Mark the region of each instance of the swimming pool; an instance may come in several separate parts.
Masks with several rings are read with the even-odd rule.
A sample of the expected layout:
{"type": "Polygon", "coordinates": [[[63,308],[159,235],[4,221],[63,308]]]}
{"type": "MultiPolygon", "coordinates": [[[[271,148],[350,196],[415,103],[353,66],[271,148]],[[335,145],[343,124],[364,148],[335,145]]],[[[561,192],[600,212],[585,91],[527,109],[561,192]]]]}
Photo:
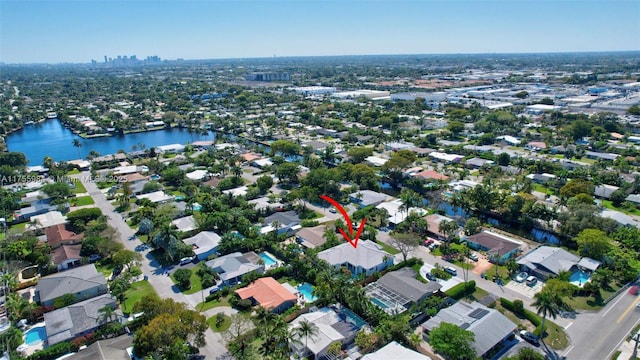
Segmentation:
{"type": "Polygon", "coordinates": [[[372,299],[371,297],[371,301],[378,306],[383,309],[388,309],[389,307],[386,303],[377,298],[373,297],[372,299]]]}
{"type": "Polygon", "coordinates": [[[46,331],[44,326],[40,326],[32,328],[25,333],[25,342],[27,345],[31,345],[36,344],[36,343],[45,341],[47,338],[46,331]]]}
{"type": "Polygon", "coordinates": [[[587,282],[590,280],[590,274],[582,271],[577,271],[572,273],[569,279],[569,282],[577,286],[581,287],[587,282]]]}
{"type": "Polygon", "coordinates": [[[340,311],[345,315],[347,319],[351,321],[356,327],[361,328],[366,325],[367,325],[367,322],[365,321],[349,309],[343,307],[340,311]]]}
{"type": "Polygon", "coordinates": [[[195,203],[192,205],[192,209],[195,211],[199,211],[203,208],[202,207],[199,203],[195,203]]]}
{"type": "Polygon", "coordinates": [[[317,296],[313,296],[313,286],[308,283],[304,283],[300,285],[295,288],[304,296],[306,302],[313,302],[317,300],[317,296]]]}
{"type": "Polygon", "coordinates": [[[270,255],[269,253],[265,252],[261,252],[259,255],[263,260],[265,264],[266,267],[270,267],[277,264],[277,260],[270,255]]]}

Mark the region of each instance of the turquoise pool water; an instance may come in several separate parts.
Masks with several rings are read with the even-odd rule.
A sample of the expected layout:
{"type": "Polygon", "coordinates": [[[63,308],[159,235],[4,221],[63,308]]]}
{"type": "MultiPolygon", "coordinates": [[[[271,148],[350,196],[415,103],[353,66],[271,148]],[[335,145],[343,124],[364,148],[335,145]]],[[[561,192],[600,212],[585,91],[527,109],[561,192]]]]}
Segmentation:
{"type": "Polygon", "coordinates": [[[277,260],[271,257],[268,253],[264,252],[261,252],[259,255],[263,260],[265,264],[266,267],[269,267],[273,265],[277,264],[277,260]]]}
{"type": "Polygon", "coordinates": [[[303,294],[304,297],[307,302],[313,302],[317,300],[317,297],[313,295],[313,286],[308,283],[304,283],[296,287],[299,292],[303,294]]]}
{"type": "Polygon", "coordinates": [[[195,202],[192,206],[193,210],[195,211],[199,211],[203,208],[202,207],[200,204],[196,203],[195,202]]]}
{"type": "Polygon", "coordinates": [[[378,306],[383,309],[387,309],[390,307],[387,304],[380,300],[374,297],[375,298],[371,298],[371,301],[378,306]]]}
{"type": "Polygon", "coordinates": [[[579,271],[575,271],[577,272],[572,273],[569,279],[569,282],[573,284],[578,286],[582,286],[587,282],[590,280],[590,274],[585,272],[579,271]]]}
{"type": "Polygon", "coordinates": [[[185,198],[186,197],[182,195],[178,195],[173,198],[177,201],[184,200],[185,198]]]}
{"type": "Polygon", "coordinates": [[[367,322],[365,321],[349,309],[342,307],[341,311],[347,318],[359,328],[361,328],[366,325],[367,325],[367,322]]]}
{"type": "Polygon", "coordinates": [[[35,327],[29,330],[25,333],[25,342],[27,345],[31,345],[40,342],[45,341],[47,338],[46,331],[44,326],[38,326],[40,327],[35,327]]]}

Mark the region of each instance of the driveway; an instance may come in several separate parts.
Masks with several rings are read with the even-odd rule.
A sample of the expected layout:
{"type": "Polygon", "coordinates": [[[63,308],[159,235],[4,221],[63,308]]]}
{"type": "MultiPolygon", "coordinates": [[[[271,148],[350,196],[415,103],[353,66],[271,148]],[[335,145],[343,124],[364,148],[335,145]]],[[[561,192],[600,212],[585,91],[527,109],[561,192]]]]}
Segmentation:
{"type": "Polygon", "coordinates": [[[504,288],[508,288],[525,296],[533,300],[535,294],[540,291],[541,291],[545,284],[543,281],[538,280],[534,286],[529,286],[524,282],[520,283],[512,279],[504,288]]]}
{"type": "MultiPolygon", "coordinates": [[[[84,172],[80,174],[72,175],[81,181],[95,202],[96,207],[100,208],[108,220],[108,224],[118,231],[120,235],[120,241],[127,250],[136,251],[136,247],[141,244],[140,240],[133,237],[135,233],[126,223],[121,214],[115,212],[114,206],[108,201],[103,193],[91,179],[90,172],[84,172]]],[[[149,282],[161,298],[170,298],[177,302],[182,302],[188,304],[190,308],[196,310],[190,300],[179,291],[168,276],[164,274],[164,268],[153,258],[148,250],[142,251],[143,257],[149,261],[142,261],[140,267],[144,275],[147,275],[149,282]]],[[[200,349],[201,354],[206,356],[207,359],[214,359],[223,358],[227,353],[224,340],[220,334],[207,329],[205,333],[206,345],[200,349]]]]}

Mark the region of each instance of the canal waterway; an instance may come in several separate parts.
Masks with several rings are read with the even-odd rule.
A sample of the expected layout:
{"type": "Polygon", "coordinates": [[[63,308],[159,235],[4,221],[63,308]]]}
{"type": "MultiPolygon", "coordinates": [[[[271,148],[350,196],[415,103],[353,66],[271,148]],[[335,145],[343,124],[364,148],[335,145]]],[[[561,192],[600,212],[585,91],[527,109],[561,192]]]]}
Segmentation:
{"type": "Polygon", "coordinates": [[[40,123],[26,126],[22,129],[6,136],[6,143],[9,151],[21,152],[25,154],[31,166],[40,165],[46,156],[50,156],[56,161],[65,161],[78,159],[78,149],[73,146],[73,139],[79,139],[82,145],[79,150],[84,160],[92,149],[102,155],[113,154],[121,150],[128,152],[132,151],[133,146],[139,147],[141,143],[148,149],[155,146],[179,143],[184,144],[195,141],[214,140],[215,132],[211,132],[206,136],[195,133],[189,133],[185,128],[174,128],[106,137],[83,139],[65,127],[56,119],[51,119],[40,123]]]}

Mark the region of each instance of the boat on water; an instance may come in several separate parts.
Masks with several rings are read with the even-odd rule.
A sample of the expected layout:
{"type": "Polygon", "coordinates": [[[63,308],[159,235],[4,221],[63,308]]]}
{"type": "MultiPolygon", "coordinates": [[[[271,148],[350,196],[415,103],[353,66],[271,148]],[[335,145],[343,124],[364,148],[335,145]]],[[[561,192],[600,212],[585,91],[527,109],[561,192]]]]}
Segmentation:
{"type": "Polygon", "coordinates": [[[55,112],[47,112],[46,116],[48,120],[49,119],[53,119],[57,118],[57,113],[55,112]]]}

